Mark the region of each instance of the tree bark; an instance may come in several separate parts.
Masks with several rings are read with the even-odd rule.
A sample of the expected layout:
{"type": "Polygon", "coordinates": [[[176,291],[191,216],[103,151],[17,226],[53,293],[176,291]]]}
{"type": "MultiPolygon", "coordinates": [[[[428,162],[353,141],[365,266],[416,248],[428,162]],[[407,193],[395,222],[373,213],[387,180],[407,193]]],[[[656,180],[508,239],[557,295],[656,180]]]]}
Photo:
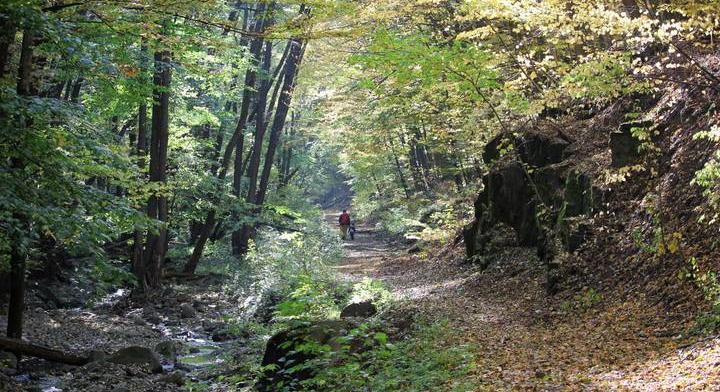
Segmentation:
{"type": "MultiPolygon", "coordinates": [[[[196,242],[191,256],[186,263],[184,267],[184,272],[191,274],[195,272],[203,253],[205,244],[210,236],[216,220],[216,211],[213,209],[207,214],[202,230],[196,242]]],[[[239,121],[238,126],[228,142],[224,152],[222,161],[219,168],[218,176],[219,184],[223,182],[227,174],[232,157],[233,152],[237,149],[237,139],[243,135],[244,128],[239,121]]],[[[256,60],[259,58],[259,53],[262,47],[262,40],[256,38],[251,45],[251,53],[258,54],[253,56],[256,60]]],[[[264,18],[258,18],[255,23],[253,30],[257,32],[263,31],[264,25],[264,18]]],[[[255,68],[250,66],[246,72],[246,82],[250,74],[255,74],[255,68]]],[[[258,15],[264,14],[264,3],[261,3],[258,8],[258,15]]]]}
{"type": "MultiPolygon", "coordinates": [[[[15,211],[11,214],[20,227],[14,228],[11,238],[10,261],[10,295],[8,309],[7,336],[11,338],[22,339],[24,306],[26,261],[27,259],[25,237],[30,237],[31,224],[26,216],[19,212],[15,211]]],[[[36,94],[38,89],[34,86],[33,67],[33,54],[35,39],[33,32],[25,30],[23,35],[17,81],[17,94],[21,97],[28,97],[36,94]]],[[[17,155],[11,159],[11,167],[14,173],[21,174],[27,164],[17,155]]],[[[31,119],[26,119],[22,113],[18,118],[18,129],[22,131],[30,126],[31,119]]]]}
{"type": "Polygon", "coordinates": [[[408,200],[411,196],[411,194],[407,182],[403,173],[402,166],[400,163],[398,156],[395,150],[394,141],[393,143],[392,138],[388,138],[389,148],[390,146],[391,153],[395,166],[397,175],[403,189],[408,200]]]}
{"type": "MultiPolygon", "coordinates": [[[[291,39],[289,43],[290,48],[284,74],[283,86],[280,95],[280,99],[274,117],[269,140],[259,187],[256,195],[254,197],[249,191],[248,196],[248,201],[254,204],[259,208],[264,202],[269,183],[270,175],[280,135],[284,127],[289,109],[292,102],[292,98],[295,87],[297,75],[301,60],[301,56],[303,45],[301,39],[291,39]]],[[[256,225],[252,224],[245,224],[241,230],[240,245],[242,254],[247,253],[249,240],[254,234],[256,225]]],[[[259,109],[258,116],[261,113],[259,109]]]]}
{"type": "Polygon", "coordinates": [[[280,136],[284,127],[291,104],[297,77],[297,71],[300,65],[303,45],[301,40],[297,39],[293,39],[289,44],[291,46],[286,66],[284,82],[281,93],[280,98],[273,122],[267,151],[258,193],[255,204],[259,205],[263,205],[267,193],[274,155],[276,151],[280,136]]]}
{"type": "MultiPolygon", "coordinates": [[[[169,119],[169,89],[171,81],[170,58],[169,51],[155,52],[154,58],[155,62],[154,69],[153,86],[152,130],[150,150],[149,179],[151,183],[156,183],[161,186],[166,183],[166,177],[169,119]]],[[[160,226],[157,233],[152,232],[148,234],[147,242],[145,248],[145,271],[147,284],[151,287],[156,287],[160,285],[162,267],[166,251],[167,227],[168,212],[167,197],[163,194],[156,193],[150,197],[148,204],[148,216],[160,222],[160,226]]]]}

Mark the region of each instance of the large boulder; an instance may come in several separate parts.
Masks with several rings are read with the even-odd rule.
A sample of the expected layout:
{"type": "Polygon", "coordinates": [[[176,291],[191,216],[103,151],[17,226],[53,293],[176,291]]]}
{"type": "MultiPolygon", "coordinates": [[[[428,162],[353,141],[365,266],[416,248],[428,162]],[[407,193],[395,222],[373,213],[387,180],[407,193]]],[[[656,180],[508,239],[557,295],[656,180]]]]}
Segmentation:
{"type": "Polygon", "coordinates": [[[587,215],[591,213],[595,205],[597,199],[592,186],[592,182],[589,176],[581,172],[572,169],[567,176],[562,199],[564,202],[564,217],[576,217],[582,215],[587,215]]]}
{"type": "Polygon", "coordinates": [[[489,142],[483,154],[486,161],[494,161],[490,171],[483,178],[483,188],[475,202],[475,219],[463,231],[468,258],[476,260],[478,255],[484,255],[497,232],[496,227],[508,227],[515,233],[517,245],[537,247],[542,260],[549,260],[553,257],[550,251],[555,242],[552,238],[559,238],[567,249],[577,249],[589,235],[588,227],[580,221],[591,214],[596,203],[591,179],[587,174],[572,168],[572,162],[565,155],[569,143],[562,139],[535,133],[530,133],[518,136],[501,135],[489,142]],[[500,151],[517,151],[502,158],[500,151]],[[564,220],[577,217],[571,223],[564,220]],[[549,231],[559,232],[559,237],[549,231]]]}
{"type": "Polygon", "coordinates": [[[161,373],[163,370],[160,360],[157,354],[151,350],[147,348],[139,346],[131,346],[118,351],[107,358],[107,362],[123,365],[139,365],[154,373],[161,373]]]}
{"type": "Polygon", "coordinates": [[[561,162],[564,158],[564,153],[569,144],[568,142],[557,137],[553,137],[542,134],[534,133],[525,133],[518,137],[515,142],[515,146],[522,161],[527,164],[537,168],[561,162]]]}
{"type": "Polygon", "coordinates": [[[292,386],[299,382],[311,378],[316,373],[312,366],[299,366],[319,357],[326,350],[339,351],[345,343],[343,339],[354,326],[347,321],[343,320],[328,320],[319,322],[303,324],[277,333],[268,340],[261,365],[265,369],[256,386],[259,391],[264,392],[276,391],[279,384],[283,385],[284,390],[294,390],[292,386]]]}
{"type": "Polygon", "coordinates": [[[371,317],[377,313],[377,307],[370,301],[362,301],[364,302],[352,303],[343,308],[340,315],[341,318],[366,318],[371,317]]]}

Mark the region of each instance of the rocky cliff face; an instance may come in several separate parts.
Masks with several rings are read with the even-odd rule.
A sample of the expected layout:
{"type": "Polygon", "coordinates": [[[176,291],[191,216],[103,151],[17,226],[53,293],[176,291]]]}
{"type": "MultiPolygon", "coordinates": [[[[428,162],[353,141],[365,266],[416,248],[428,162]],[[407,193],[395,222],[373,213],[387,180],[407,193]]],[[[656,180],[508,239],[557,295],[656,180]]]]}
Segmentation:
{"type": "Polygon", "coordinates": [[[489,170],[483,178],[483,187],[475,202],[475,219],[463,230],[467,255],[470,260],[486,264],[495,250],[496,239],[504,233],[511,233],[513,246],[536,247],[539,260],[547,267],[547,289],[552,294],[563,280],[574,280],[577,285],[622,285],[632,291],[657,279],[665,282],[663,287],[691,286],[676,279],[691,257],[705,261],[705,268],[717,268],[717,247],[711,243],[712,227],[697,222],[709,210],[702,188],[693,183],[694,174],[709,160],[716,148],[714,144],[694,138],[695,133],[709,129],[714,122],[714,106],[700,89],[672,87],[660,94],[624,97],[594,113],[569,113],[560,118],[539,120],[533,129],[499,135],[488,143],[483,154],[489,170]],[[661,247],[672,237],[678,239],[680,251],[669,254],[652,253],[652,246],[661,247]]]}
{"type": "Polygon", "coordinates": [[[573,166],[573,155],[569,150],[570,142],[559,137],[535,132],[528,132],[517,136],[499,135],[486,146],[484,156],[493,169],[483,178],[483,189],[475,203],[475,219],[463,232],[468,257],[476,259],[489,251],[488,246],[500,225],[513,229],[518,246],[538,247],[538,253],[543,261],[551,262],[554,244],[557,239],[565,250],[574,251],[588,235],[586,225],[582,225],[583,218],[589,218],[599,197],[599,191],[593,189],[591,177],[573,166]]]}

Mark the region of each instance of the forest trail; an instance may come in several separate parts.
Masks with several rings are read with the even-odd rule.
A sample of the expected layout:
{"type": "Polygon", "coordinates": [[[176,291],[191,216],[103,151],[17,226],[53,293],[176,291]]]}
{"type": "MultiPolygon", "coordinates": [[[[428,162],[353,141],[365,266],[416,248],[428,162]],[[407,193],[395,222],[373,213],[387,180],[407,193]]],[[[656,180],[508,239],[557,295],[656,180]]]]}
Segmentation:
{"type": "MultiPolygon", "coordinates": [[[[390,242],[371,227],[360,225],[355,240],[344,241],[345,258],[335,268],[344,279],[354,281],[370,278],[382,281],[397,302],[393,307],[391,318],[447,322],[454,344],[474,346],[477,356],[473,377],[479,381],[482,390],[604,391],[608,390],[635,391],[716,389],[715,363],[720,363],[719,339],[697,342],[680,339],[678,327],[661,319],[653,305],[642,298],[594,298],[587,293],[568,298],[551,298],[546,295],[543,286],[543,268],[535,261],[534,250],[527,248],[511,248],[497,255],[489,268],[485,270],[464,261],[462,246],[449,246],[420,254],[408,254],[403,245],[390,242]],[[705,358],[700,364],[693,358],[705,358]]],[[[326,219],[336,226],[337,215],[326,214],[326,219]]]]}
{"type": "MultiPolygon", "coordinates": [[[[341,263],[334,267],[334,268],[344,280],[353,281],[359,281],[366,277],[378,278],[379,269],[383,262],[400,252],[372,226],[364,223],[356,224],[357,230],[354,239],[348,239],[343,242],[343,259],[341,263]]],[[[333,211],[325,211],[325,219],[330,226],[339,229],[337,221],[339,214],[333,211]]]]}

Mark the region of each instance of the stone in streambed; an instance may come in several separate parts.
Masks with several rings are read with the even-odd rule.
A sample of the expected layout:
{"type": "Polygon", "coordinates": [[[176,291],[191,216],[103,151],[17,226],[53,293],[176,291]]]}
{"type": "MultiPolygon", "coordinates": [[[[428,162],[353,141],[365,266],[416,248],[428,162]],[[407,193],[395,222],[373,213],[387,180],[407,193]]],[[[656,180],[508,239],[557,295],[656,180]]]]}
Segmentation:
{"type": "Polygon", "coordinates": [[[191,304],[187,303],[185,303],[180,306],[180,314],[181,318],[185,319],[192,318],[196,317],[196,311],[191,304]]]}
{"type": "Polygon", "coordinates": [[[12,353],[4,351],[0,351],[0,371],[5,374],[10,375],[15,375],[17,367],[18,364],[17,357],[12,353]]]}
{"type": "Polygon", "coordinates": [[[180,372],[176,371],[162,376],[158,379],[159,382],[169,384],[173,384],[179,386],[183,386],[185,383],[185,378],[183,374],[180,372]]]}
{"type": "Polygon", "coordinates": [[[140,365],[145,367],[153,373],[161,373],[163,369],[159,358],[157,354],[148,348],[137,346],[132,346],[119,350],[107,359],[108,362],[123,365],[140,365]]]}
{"type": "Polygon", "coordinates": [[[177,358],[178,345],[175,341],[167,340],[159,343],[155,346],[155,352],[159,354],[162,357],[169,362],[174,363],[176,362],[177,358]]]}

